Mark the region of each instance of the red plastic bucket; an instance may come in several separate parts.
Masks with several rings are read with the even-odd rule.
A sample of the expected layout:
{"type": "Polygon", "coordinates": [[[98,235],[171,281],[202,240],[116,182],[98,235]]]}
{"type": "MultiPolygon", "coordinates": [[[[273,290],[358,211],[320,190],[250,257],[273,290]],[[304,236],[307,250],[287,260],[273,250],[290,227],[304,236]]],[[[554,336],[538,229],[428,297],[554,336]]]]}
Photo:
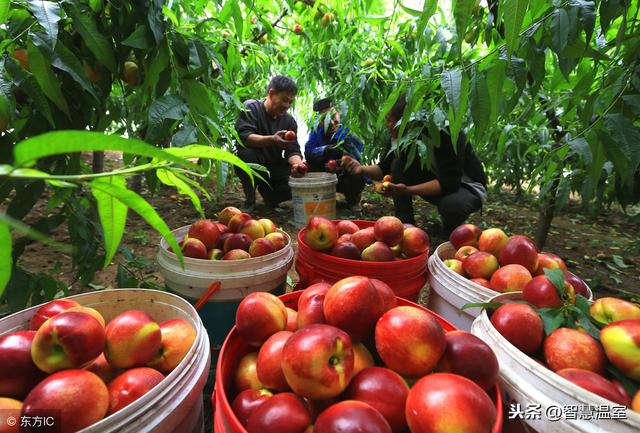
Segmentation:
{"type": "MultiPolygon", "coordinates": [[[[306,227],[298,232],[298,245],[296,254],[295,267],[300,279],[296,287],[298,289],[304,289],[315,280],[322,279],[330,283],[334,283],[346,277],[360,275],[381,280],[388,284],[398,297],[404,298],[416,302],[420,291],[426,282],[428,274],[428,251],[416,257],[390,262],[371,262],[341,258],[313,250],[304,243],[304,235],[306,227]]],[[[353,220],[361,229],[373,226],[374,221],[353,220]]]]}
{"type": "MultiPolygon", "coordinates": [[[[247,433],[246,429],[238,421],[231,408],[232,396],[234,395],[233,380],[237,366],[241,358],[253,349],[239,338],[235,325],[225,341],[219,354],[216,371],[216,380],[212,400],[214,411],[214,433],[247,433]]],[[[496,422],[491,433],[501,433],[503,426],[503,408],[501,394],[497,384],[495,388],[490,394],[496,405],[496,422]]],[[[398,299],[398,306],[411,306],[422,309],[435,317],[446,332],[457,329],[451,323],[424,307],[404,299],[398,299]]],[[[296,310],[298,299],[302,291],[297,291],[280,296],[285,305],[296,310]]]]}

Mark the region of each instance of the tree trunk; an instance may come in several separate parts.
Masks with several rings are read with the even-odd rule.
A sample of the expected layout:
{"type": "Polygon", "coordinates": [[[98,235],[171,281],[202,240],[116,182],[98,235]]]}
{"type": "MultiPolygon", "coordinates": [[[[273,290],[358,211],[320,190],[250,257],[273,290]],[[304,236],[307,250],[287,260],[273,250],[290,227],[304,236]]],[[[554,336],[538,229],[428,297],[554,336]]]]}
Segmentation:
{"type": "Polygon", "coordinates": [[[93,152],[93,158],[92,169],[93,173],[102,173],[104,170],[104,161],[105,155],[103,151],[97,151],[93,152]]]}
{"type": "Polygon", "coordinates": [[[546,242],[547,236],[551,226],[552,221],[555,215],[557,190],[561,179],[558,176],[553,182],[550,190],[544,198],[541,207],[538,218],[538,222],[534,241],[539,250],[542,251],[546,242]]]}

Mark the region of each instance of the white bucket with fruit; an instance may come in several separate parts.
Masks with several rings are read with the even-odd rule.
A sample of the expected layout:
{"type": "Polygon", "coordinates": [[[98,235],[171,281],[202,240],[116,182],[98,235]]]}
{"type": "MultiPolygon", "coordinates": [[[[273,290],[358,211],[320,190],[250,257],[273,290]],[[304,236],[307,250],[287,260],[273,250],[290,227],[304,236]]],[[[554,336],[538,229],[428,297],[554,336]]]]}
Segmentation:
{"type": "MultiPolygon", "coordinates": [[[[193,307],[182,298],[165,292],[140,289],[119,289],[82,294],[27,309],[0,320],[0,396],[20,402],[20,409],[15,409],[23,425],[38,422],[54,427],[61,433],[81,432],[86,433],[199,433],[204,432],[202,394],[211,362],[208,336],[201,321],[193,307]]],[[[10,410],[6,398],[0,398],[2,412],[10,410]]]]}
{"type": "Polygon", "coordinates": [[[428,260],[430,293],[429,308],[453,323],[461,329],[469,330],[473,321],[481,312],[480,308],[461,309],[467,303],[482,303],[501,293],[521,291],[526,284],[547,284],[539,280],[544,279],[544,269],[562,269],[565,273],[565,278],[573,287],[575,291],[592,300],[592,292],[584,281],[567,270],[566,263],[559,257],[547,252],[540,253],[533,242],[526,236],[516,235],[509,237],[501,229],[491,228],[484,230],[472,224],[463,224],[451,232],[450,241],[439,245],[428,260]]]}
{"type": "Polygon", "coordinates": [[[591,304],[583,297],[577,298],[574,305],[567,301],[561,309],[542,307],[549,294],[546,290],[530,291],[523,293],[518,292],[499,295],[491,299],[492,304],[490,311],[483,311],[473,323],[471,331],[492,347],[500,363],[500,382],[511,417],[518,418],[540,433],[628,433],[640,431],[640,339],[640,306],[620,299],[602,298],[591,304]]]}
{"type": "Polygon", "coordinates": [[[217,350],[232,327],[236,309],[241,300],[252,292],[265,291],[279,294],[284,292],[287,274],[293,263],[294,253],[289,235],[276,227],[272,221],[267,219],[256,219],[234,207],[227,207],[218,214],[219,221],[200,220],[191,225],[178,228],[172,232],[180,244],[184,257],[184,268],[180,263],[178,256],[171,251],[165,239],[161,240],[156,259],[167,288],[193,303],[205,297],[205,302],[198,311],[209,334],[213,348],[217,350]],[[216,283],[220,284],[212,294],[208,291],[216,283]]]}

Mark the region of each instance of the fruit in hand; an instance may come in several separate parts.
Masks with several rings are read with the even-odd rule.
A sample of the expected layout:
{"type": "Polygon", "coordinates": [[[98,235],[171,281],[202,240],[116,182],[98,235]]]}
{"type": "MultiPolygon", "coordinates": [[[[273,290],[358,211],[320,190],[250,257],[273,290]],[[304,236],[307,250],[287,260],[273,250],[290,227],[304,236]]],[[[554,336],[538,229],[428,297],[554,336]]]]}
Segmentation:
{"type": "Polygon", "coordinates": [[[307,173],[308,169],[307,165],[305,162],[301,162],[301,163],[296,164],[295,169],[300,175],[304,175],[307,173]]]}
{"type": "Polygon", "coordinates": [[[338,168],[338,163],[335,161],[337,160],[329,160],[327,163],[327,168],[332,171],[336,171],[338,168]]]}
{"type": "Polygon", "coordinates": [[[296,133],[293,131],[290,130],[285,132],[284,137],[285,140],[295,140],[297,137],[296,133]]]}

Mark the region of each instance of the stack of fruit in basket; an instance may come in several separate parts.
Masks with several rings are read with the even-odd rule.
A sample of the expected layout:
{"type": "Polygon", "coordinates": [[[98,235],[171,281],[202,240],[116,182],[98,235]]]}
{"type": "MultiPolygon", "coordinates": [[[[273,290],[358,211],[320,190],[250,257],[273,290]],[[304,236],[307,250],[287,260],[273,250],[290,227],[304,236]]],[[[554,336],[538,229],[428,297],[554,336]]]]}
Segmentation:
{"type": "Polygon", "coordinates": [[[455,272],[482,286],[501,293],[524,290],[526,286],[533,287],[543,286],[550,290],[552,285],[544,273],[544,269],[561,269],[564,273],[569,290],[588,298],[590,294],[589,289],[582,279],[567,270],[567,266],[561,258],[553,254],[545,252],[539,252],[533,241],[526,236],[520,235],[507,236],[504,231],[498,228],[491,228],[483,230],[478,226],[471,224],[463,224],[452,231],[450,238],[451,243],[456,250],[455,258],[444,260],[445,265],[455,272]]]}
{"type": "Polygon", "coordinates": [[[421,229],[409,224],[403,224],[398,218],[391,216],[383,216],[377,220],[373,226],[362,229],[354,222],[349,220],[343,220],[336,223],[321,217],[313,217],[309,221],[304,234],[304,243],[312,249],[338,257],[354,260],[359,260],[379,262],[399,260],[418,256],[429,252],[429,238],[426,232],[421,229]]]}
{"type": "Polygon", "coordinates": [[[219,221],[214,221],[206,219],[197,221],[191,225],[187,235],[180,243],[184,256],[194,258],[206,260],[237,260],[263,256],[278,251],[286,246],[287,240],[283,233],[279,231],[272,220],[264,218],[255,220],[251,215],[233,207],[226,207],[218,215],[219,221]]]}
{"type": "MultiPolygon", "coordinates": [[[[97,310],[82,306],[69,298],[49,302],[37,310],[30,323],[30,330],[12,332],[0,337],[0,411],[14,411],[16,421],[21,416],[54,416],[56,427],[62,432],[74,432],[91,425],[127,406],[157,385],[180,363],[191,347],[196,337],[196,331],[186,320],[178,319],[158,323],[142,310],[130,310],[122,313],[107,323],[97,310]]],[[[0,430],[4,433],[7,426],[2,424],[0,430]]]]}
{"type": "Polygon", "coordinates": [[[527,303],[510,303],[499,306],[491,315],[491,322],[495,329],[513,345],[552,371],[577,385],[614,402],[640,412],[640,305],[621,299],[610,297],[600,298],[591,304],[581,295],[576,296],[567,289],[567,284],[559,270],[547,271],[554,293],[544,288],[525,288],[522,299],[527,303]]]}
{"type": "Polygon", "coordinates": [[[463,431],[490,432],[496,420],[496,408],[486,391],[495,389],[498,373],[497,359],[490,346],[466,331],[445,331],[436,318],[424,309],[411,305],[399,306],[391,288],[381,281],[361,276],[344,278],[334,284],[317,283],[302,291],[298,299],[296,311],[285,306],[281,299],[268,293],[253,293],[242,301],[236,313],[236,328],[239,335],[252,349],[239,362],[234,378],[235,392],[232,408],[238,420],[251,433],[265,433],[342,432],[401,433],[410,429],[413,433],[463,431]]]}

